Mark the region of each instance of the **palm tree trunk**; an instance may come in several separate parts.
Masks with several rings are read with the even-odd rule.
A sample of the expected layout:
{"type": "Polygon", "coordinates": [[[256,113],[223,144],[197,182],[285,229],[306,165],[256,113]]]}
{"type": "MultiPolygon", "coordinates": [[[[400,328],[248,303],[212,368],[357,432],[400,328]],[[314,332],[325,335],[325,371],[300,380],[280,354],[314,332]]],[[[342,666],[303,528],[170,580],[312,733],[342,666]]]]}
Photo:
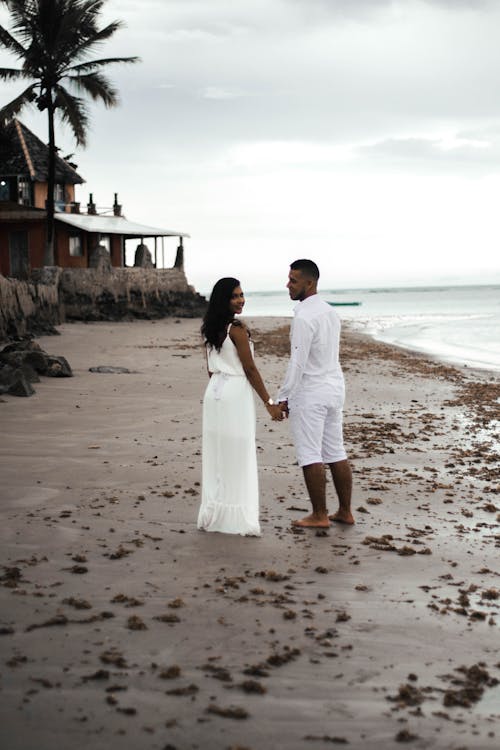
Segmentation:
{"type": "Polygon", "coordinates": [[[48,163],[48,190],[46,204],[46,244],[44,258],[44,266],[53,266],[55,261],[54,254],[54,213],[55,209],[54,202],[55,176],[55,164],[56,156],[54,126],[54,106],[52,96],[52,92],[49,91],[47,95],[48,101],[47,112],[48,110],[48,130],[49,134],[48,163]]]}

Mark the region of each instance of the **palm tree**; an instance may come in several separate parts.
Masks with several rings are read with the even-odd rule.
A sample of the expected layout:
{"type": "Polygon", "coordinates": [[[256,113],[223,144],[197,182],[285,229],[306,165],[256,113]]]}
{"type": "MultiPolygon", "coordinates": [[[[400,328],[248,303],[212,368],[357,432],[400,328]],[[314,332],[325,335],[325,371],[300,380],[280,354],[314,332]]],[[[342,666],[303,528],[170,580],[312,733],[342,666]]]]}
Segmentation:
{"type": "Polygon", "coordinates": [[[111,63],[135,63],[139,57],[124,57],[88,59],[97,46],[111,37],[123,24],[119,21],[114,21],[99,29],[99,17],[105,0],[0,0],[10,13],[12,34],[0,25],[0,44],[23,62],[20,69],[0,68],[0,80],[10,81],[24,79],[31,81],[26,89],[8,104],[0,108],[0,122],[5,122],[18,115],[27,105],[35,104],[41,112],[47,110],[48,124],[48,167],[47,230],[45,265],[54,265],[54,196],[56,151],[54,129],[54,117],[57,112],[62,121],[69,124],[78,145],[85,146],[89,119],[86,101],[68,89],[64,84],[68,83],[76,92],[86,94],[94,100],[101,100],[106,107],[117,106],[119,94],[101,70],[111,63]]]}

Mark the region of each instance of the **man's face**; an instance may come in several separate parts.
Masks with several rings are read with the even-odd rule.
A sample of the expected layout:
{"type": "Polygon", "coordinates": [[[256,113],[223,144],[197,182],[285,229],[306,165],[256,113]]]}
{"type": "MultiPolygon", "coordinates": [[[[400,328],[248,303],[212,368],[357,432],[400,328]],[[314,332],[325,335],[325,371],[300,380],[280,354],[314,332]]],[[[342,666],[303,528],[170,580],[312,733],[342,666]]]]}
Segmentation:
{"type": "Polygon", "coordinates": [[[287,286],[290,298],[295,301],[303,301],[308,295],[311,284],[311,280],[306,278],[300,270],[294,270],[290,269],[287,286]]]}

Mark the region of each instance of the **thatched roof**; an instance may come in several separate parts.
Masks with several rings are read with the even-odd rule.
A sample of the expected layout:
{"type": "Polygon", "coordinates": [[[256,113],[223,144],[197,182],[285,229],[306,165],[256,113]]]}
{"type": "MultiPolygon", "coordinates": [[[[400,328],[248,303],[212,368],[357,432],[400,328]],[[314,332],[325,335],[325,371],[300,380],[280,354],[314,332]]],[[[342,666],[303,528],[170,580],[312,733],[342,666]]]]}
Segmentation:
{"type": "MultiPolygon", "coordinates": [[[[36,182],[47,182],[48,160],[48,146],[42,142],[39,138],[17,119],[13,119],[6,124],[0,127],[0,176],[25,176],[36,182]]],[[[56,160],[56,182],[66,184],[81,184],[85,181],[68,162],[57,155],[56,160]]]]}

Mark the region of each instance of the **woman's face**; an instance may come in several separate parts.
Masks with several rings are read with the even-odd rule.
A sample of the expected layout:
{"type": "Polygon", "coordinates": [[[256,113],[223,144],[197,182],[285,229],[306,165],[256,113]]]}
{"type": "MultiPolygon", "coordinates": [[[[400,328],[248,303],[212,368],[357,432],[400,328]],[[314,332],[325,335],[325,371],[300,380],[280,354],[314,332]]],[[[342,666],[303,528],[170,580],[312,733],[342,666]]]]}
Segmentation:
{"type": "Polygon", "coordinates": [[[229,302],[229,307],[230,311],[233,315],[240,314],[242,312],[245,302],[244,294],[240,286],[238,286],[233,290],[231,298],[229,302]]]}

